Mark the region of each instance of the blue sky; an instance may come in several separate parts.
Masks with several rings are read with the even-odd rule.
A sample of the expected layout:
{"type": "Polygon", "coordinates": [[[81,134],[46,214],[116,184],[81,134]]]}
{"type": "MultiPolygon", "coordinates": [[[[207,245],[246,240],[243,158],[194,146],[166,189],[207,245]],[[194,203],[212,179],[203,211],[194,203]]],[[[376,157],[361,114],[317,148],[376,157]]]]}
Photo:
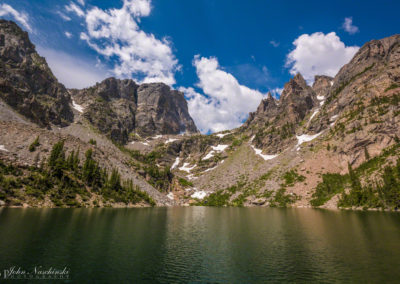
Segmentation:
{"type": "Polygon", "coordinates": [[[134,79],[139,82],[162,81],[185,92],[190,112],[199,128],[205,133],[236,127],[245,120],[249,111],[253,111],[268,91],[274,91],[276,96],[293,74],[300,71],[311,85],[314,74],[335,75],[339,68],[350,60],[359,47],[371,39],[379,39],[399,32],[400,22],[398,14],[400,2],[384,0],[378,1],[290,1],[278,0],[274,1],[202,0],[193,1],[183,0],[141,0],[107,1],[83,0],[63,1],[41,0],[6,0],[0,2],[0,17],[17,21],[24,29],[29,31],[31,39],[36,45],[41,55],[45,57],[60,81],[68,87],[86,87],[109,76],[134,79]]]}

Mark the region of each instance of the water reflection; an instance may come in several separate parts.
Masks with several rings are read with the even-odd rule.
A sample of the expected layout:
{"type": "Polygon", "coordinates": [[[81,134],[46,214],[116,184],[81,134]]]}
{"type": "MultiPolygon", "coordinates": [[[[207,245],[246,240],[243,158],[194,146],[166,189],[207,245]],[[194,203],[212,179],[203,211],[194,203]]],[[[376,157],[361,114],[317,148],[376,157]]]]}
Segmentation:
{"type": "Polygon", "coordinates": [[[400,217],[399,213],[373,212],[356,212],[301,209],[247,208],[216,208],[193,207],[185,208],[103,209],[0,209],[0,270],[15,265],[29,268],[35,265],[59,267],[69,266],[74,279],[80,283],[96,281],[105,282],[182,282],[252,283],[269,282],[392,282],[400,277],[399,267],[400,261],[400,217]]]}

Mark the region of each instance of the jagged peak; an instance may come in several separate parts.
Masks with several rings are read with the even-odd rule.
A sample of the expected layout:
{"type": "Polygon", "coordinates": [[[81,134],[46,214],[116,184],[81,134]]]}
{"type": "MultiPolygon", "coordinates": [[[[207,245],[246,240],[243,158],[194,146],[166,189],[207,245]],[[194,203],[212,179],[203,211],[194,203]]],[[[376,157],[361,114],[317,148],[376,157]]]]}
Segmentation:
{"type": "Polygon", "coordinates": [[[284,100],[289,97],[289,96],[295,94],[293,95],[299,94],[305,89],[309,86],[307,84],[303,76],[299,73],[297,73],[294,77],[289,80],[284,86],[280,99],[280,101],[284,100]]]}
{"type": "Polygon", "coordinates": [[[315,75],[314,80],[314,85],[315,83],[315,82],[322,81],[322,80],[325,81],[331,81],[335,78],[325,75],[315,75]]]}
{"type": "Polygon", "coordinates": [[[330,86],[334,80],[334,78],[326,75],[316,75],[314,78],[314,82],[312,86],[313,89],[318,88],[322,86],[330,86]]]}
{"type": "Polygon", "coordinates": [[[304,78],[299,71],[289,82],[291,81],[295,82],[301,86],[307,86],[307,84],[304,78]]]}
{"type": "Polygon", "coordinates": [[[267,94],[267,98],[263,100],[269,101],[272,102],[274,102],[275,104],[276,100],[272,95],[271,92],[268,92],[267,94]]]}

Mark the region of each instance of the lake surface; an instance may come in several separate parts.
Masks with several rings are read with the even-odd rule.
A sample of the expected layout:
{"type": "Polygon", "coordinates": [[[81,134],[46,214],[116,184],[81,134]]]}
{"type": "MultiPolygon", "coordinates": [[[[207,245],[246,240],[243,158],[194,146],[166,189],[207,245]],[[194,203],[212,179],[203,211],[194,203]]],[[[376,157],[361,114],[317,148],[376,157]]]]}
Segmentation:
{"type": "Polygon", "coordinates": [[[102,283],[211,283],[321,282],[400,283],[400,213],[333,211],[306,209],[251,208],[220,208],[190,207],[186,208],[97,209],[0,209],[0,272],[13,266],[30,271],[36,266],[44,268],[68,268],[70,279],[67,283],[87,283],[96,281],[102,283]]]}

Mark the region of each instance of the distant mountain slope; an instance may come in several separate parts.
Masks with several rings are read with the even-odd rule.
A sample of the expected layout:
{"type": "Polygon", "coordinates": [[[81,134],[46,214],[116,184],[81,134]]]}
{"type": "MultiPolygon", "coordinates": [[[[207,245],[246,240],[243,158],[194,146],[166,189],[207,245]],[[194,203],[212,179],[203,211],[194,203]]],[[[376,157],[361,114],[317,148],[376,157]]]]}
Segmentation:
{"type": "MultiPolygon", "coordinates": [[[[393,202],[389,203],[381,199],[383,195],[377,186],[367,187],[373,183],[383,184],[383,174],[385,168],[395,163],[400,134],[400,35],[396,35],[380,40],[374,40],[365,44],[348,64],[342,67],[338,74],[333,78],[325,76],[316,76],[312,87],[308,86],[299,73],[285,85],[281,98],[277,100],[270,95],[262,101],[256,111],[250,114],[248,119],[242,127],[223,133],[213,135],[209,138],[199,136],[190,138],[198,141],[188,152],[187,143],[182,142],[176,173],[189,179],[197,191],[205,192],[207,196],[200,204],[227,205],[243,205],[247,206],[262,205],[279,206],[293,204],[297,206],[311,206],[311,200],[317,199],[316,188],[328,190],[333,186],[328,182],[337,180],[326,174],[337,174],[346,180],[350,165],[354,170],[363,190],[372,192],[361,196],[369,196],[369,201],[365,203],[351,203],[342,201],[341,194],[352,190],[351,183],[346,182],[338,189],[326,194],[319,202],[313,201],[314,205],[330,207],[345,206],[395,206],[393,202]],[[222,146],[226,147],[224,151],[212,150],[222,146]],[[370,202],[371,196],[380,202],[370,202]]],[[[396,194],[400,197],[400,189],[396,189],[396,194]]],[[[393,184],[397,183],[395,174],[393,184]]]]}

